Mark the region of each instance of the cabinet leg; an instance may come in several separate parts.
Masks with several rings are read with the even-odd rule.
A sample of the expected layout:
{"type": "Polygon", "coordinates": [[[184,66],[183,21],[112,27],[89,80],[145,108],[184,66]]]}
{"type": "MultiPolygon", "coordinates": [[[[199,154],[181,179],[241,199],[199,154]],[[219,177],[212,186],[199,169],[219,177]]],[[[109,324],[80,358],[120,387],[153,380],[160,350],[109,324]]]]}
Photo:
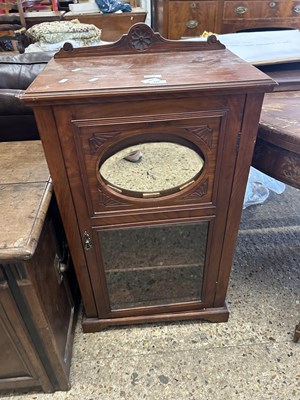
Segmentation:
{"type": "Polygon", "coordinates": [[[300,338],[300,321],[298,325],[296,325],[294,334],[294,338],[293,339],[296,344],[299,340],[300,338]]]}

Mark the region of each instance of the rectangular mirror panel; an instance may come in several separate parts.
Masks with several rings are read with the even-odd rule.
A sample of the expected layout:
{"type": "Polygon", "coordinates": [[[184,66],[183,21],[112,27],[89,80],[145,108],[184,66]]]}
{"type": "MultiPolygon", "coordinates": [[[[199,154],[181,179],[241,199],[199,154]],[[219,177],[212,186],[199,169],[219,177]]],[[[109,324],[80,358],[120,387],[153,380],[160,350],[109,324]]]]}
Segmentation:
{"type": "Polygon", "coordinates": [[[200,222],[190,223],[173,223],[140,227],[103,230],[98,232],[106,277],[110,301],[112,310],[136,307],[141,307],[179,303],[194,301],[201,301],[201,295],[207,238],[208,222],[200,222]]]}

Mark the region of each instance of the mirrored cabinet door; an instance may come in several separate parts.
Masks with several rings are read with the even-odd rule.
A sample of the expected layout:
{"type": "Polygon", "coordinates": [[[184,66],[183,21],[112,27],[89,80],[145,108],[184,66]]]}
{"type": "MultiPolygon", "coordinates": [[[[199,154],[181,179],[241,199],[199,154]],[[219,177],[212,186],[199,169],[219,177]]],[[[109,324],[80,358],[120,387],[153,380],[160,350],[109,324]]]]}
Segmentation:
{"type": "Polygon", "coordinates": [[[166,305],[189,302],[201,301],[208,227],[208,221],[199,221],[190,223],[171,223],[138,227],[131,227],[99,230],[98,234],[111,309],[115,310],[138,307],[166,305]]]}

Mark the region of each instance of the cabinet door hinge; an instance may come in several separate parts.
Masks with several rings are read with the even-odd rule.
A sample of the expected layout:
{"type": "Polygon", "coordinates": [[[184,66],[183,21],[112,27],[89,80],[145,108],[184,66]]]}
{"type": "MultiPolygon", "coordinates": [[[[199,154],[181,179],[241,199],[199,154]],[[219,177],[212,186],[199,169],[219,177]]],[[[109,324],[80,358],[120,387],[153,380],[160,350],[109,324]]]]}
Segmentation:
{"type": "Polygon", "coordinates": [[[89,250],[91,249],[93,245],[90,235],[85,231],[83,235],[82,241],[83,240],[84,249],[88,251],[89,250]]]}

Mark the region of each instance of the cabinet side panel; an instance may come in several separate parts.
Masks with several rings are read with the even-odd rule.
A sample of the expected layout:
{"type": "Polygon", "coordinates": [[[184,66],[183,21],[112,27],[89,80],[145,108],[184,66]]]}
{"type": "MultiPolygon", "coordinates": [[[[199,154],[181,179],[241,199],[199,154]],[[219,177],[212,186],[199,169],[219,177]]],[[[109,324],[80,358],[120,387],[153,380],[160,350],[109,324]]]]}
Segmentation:
{"type": "Polygon", "coordinates": [[[87,268],[77,221],[75,210],[67,176],[59,139],[57,135],[57,130],[56,125],[52,111],[49,107],[41,107],[35,110],[35,116],[38,126],[50,172],[58,204],[62,218],[75,269],[83,300],[86,314],[90,317],[95,317],[97,314],[95,303],[92,294],[91,283],[87,268]]]}
{"type": "Polygon", "coordinates": [[[226,229],[218,277],[218,287],[215,299],[215,306],[223,305],[225,300],[233,257],[235,252],[235,248],[243,204],[247,181],[256,139],[258,123],[264,95],[262,94],[248,94],[246,104],[239,144],[235,170],[230,201],[230,206],[227,218],[226,229]]]}
{"type": "Polygon", "coordinates": [[[44,226],[36,252],[33,258],[28,262],[27,267],[36,296],[28,289],[25,294],[31,298],[29,305],[34,302],[38,303],[36,308],[32,312],[32,318],[38,322],[45,320],[46,325],[41,324],[40,336],[47,353],[59,386],[58,389],[64,390],[69,388],[68,378],[71,359],[71,351],[73,338],[75,317],[73,301],[70,292],[66,276],[61,275],[58,269],[59,264],[57,262],[58,255],[56,249],[55,236],[53,227],[49,215],[45,222],[44,226]]]}
{"type": "Polygon", "coordinates": [[[47,377],[32,343],[15,303],[14,299],[7,284],[1,284],[0,287],[0,391],[7,391],[25,389],[42,389],[46,392],[52,392],[53,388],[47,377]]]}

